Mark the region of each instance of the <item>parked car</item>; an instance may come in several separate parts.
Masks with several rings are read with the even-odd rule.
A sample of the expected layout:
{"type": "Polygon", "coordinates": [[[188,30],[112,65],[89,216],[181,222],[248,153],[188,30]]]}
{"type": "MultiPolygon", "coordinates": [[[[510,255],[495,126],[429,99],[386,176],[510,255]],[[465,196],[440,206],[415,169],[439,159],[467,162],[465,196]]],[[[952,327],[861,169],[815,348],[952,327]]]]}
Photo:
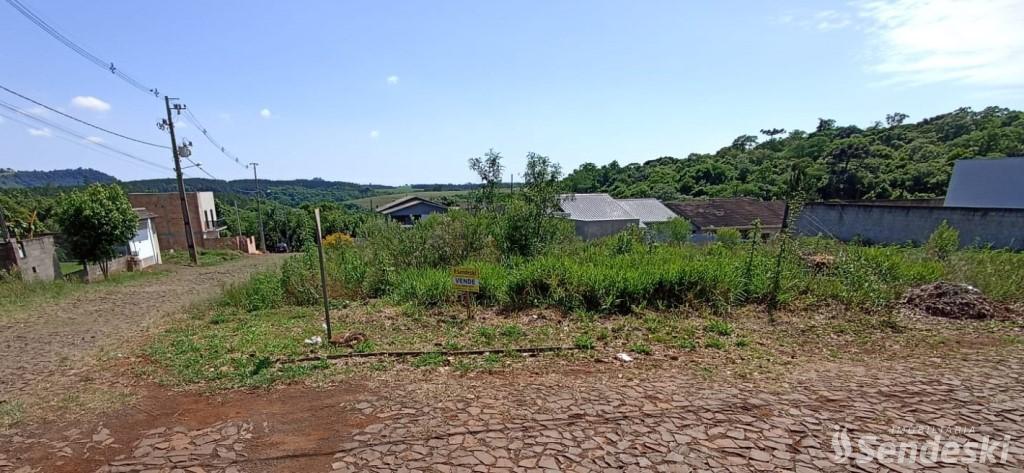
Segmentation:
{"type": "Polygon", "coordinates": [[[271,247],[271,252],[276,253],[287,253],[289,252],[289,248],[287,244],[282,242],[276,244],[271,247]]]}

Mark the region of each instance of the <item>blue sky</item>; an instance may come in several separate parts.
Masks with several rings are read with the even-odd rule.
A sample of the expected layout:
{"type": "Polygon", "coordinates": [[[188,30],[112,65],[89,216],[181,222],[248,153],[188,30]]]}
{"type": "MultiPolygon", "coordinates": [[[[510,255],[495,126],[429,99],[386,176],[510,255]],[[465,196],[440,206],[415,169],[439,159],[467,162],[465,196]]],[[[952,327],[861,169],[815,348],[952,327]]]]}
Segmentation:
{"type": "MultiPolygon", "coordinates": [[[[715,151],[738,135],[769,127],[812,129],[820,116],[863,126],[899,110],[915,120],[964,106],[1024,108],[1024,8],[1021,0],[761,1],[686,2],[682,1],[341,1],[295,2],[209,1],[157,2],[21,1],[76,42],[144,83],[183,100],[220,142],[245,161],[259,161],[261,175],[268,178],[311,178],[387,184],[472,181],[465,160],[492,147],[502,152],[511,171],[520,172],[528,150],[549,155],[569,171],[584,162],[638,162],[662,156],[715,151]]],[[[81,118],[138,138],[165,143],[168,138],[154,126],[163,113],[163,101],[147,96],[81,58],[0,1],[0,84],[81,118]]],[[[92,167],[125,179],[164,177],[171,173],[117,158],[41,124],[28,126],[0,117],[0,166],[21,169],[92,167]]],[[[0,99],[145,159],[170,164],[169,152],[132,143],[88,129],[0,91],[0,99]]],[[[251,175],[209,146],[194,127],[183,126],[178,133],[196,143],[193,158],[218,178],[235,179],[251,175]]]]}

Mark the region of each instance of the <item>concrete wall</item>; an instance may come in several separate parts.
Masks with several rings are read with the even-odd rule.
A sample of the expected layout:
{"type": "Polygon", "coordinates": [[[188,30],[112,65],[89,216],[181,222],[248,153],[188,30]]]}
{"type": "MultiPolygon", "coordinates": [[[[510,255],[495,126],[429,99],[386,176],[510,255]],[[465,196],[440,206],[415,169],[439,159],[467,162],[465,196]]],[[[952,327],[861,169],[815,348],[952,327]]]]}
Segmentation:
{"type": "Polygon", "coordinates": [[[869,243],[896,244],[910,243],[919,244],[925,243],[933,231],[945,220],[960,232],[960,241],[963,246],[988,245],[998,248],[1024,249],[1024,210],[1011,209],[934,207],[887,205],[813,203],[805,205],[795,225],[796,232],[803,235],[819,235],[830,236],[843,241],[858,239],[869,243]]]}
{"type": "Polygon", "coordinates": [[[233,236],[229,237],[222,237],[214,239],[207,239],[205,242],[205,249],[226,249],[240,251],[247,254],[258,254],[255,237],[233,236]]]}
{"type": "MultiPolygon", "coordinates": [[[[136,271],[140,269],[140,262],[134,256],[129,255],[116,258],[110,261],[108,267],[108,272],[110,276],[121,272],[130,271],[136,271]]],[[[102,271],[99,265],[95,263],[87,263],[84,270],[76,273],[82,280],[89,282],[102,281],[103,277],[102,271]]]]}
{"type": "Polygon", "coordinates": [[[0,242],[0,269],[11,271],[15,270],[19,271],[23,280],[30,281],[52,281],[61,277],[60,267],[55,251],[54,238],[49,235],[39,237],[15,241],[0,242]]]}
{"type": "MultiPolygon", "coordinates": [[[[188,250],[179,196],[177,192],[172,193],[131,193],[127,195],[134,208],[143,207],[158,216],[155,222],[156,232],[162,249],[188,250]]],[[[204,235],[213,238],[219,237],[216,231],[207,227],[211,209],[214,220],[217,214],[213,208],[213,194],[210,192],[186,193],[186,200],[195,243],[198,248],[204,248],[204,235]]]]}
{"type": "Polygon", "coordinates": [[[611,220],[588,221],[580,220],[573,220],[575,229],[575,234],[582,239],[587,240],[591,240],[613,235],[622,231],[631,226],[640,226],[640,220],[635,219],[611,220]]]}

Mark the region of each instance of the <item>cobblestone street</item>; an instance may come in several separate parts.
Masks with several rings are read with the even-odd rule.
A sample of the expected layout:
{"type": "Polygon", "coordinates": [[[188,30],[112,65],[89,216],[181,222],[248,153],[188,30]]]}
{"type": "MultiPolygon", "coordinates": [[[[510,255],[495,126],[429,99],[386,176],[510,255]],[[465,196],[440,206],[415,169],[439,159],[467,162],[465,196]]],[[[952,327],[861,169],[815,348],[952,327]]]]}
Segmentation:
{"type": "Polygon", "coordinates": [[[94,431],[70,430],[64,439],[32,439],[29,432],[7,432],[0,439],[10,450],[0,455],[0,471],[21,473],[52,470],[18,463],[20,448],[46,449],[58,460],[52,471],[146,472],[202,472],[523,471],[664,471],[668,472],[865,471],[1020,472],[1024,463],[1024,353],[1018,348],[961,354],[954,360],[919,360],[909,364],[831,367],[798,373],[776,382],[745,382],[701,376],[684,366],[648,370],[611,366],[594,373],[553,373],[523,381],[516,373],[462,377],[444,374],[434,383],[386,383],[343,393],[334,388],[322,392],[320,406],[277,399],[271,414],[258,405],[246,410],[244,398],[227,419],[205,419],[200,426],[138,424],[120,438],[99,424],[94,431]],[[913,459],[838,463],[833,438],[849,437],[856,455],[867,436],[878,437],[871,445],[895,441],[915,441],[922,445],[936,433],[973,451],[988,448],[987,457],[941,457],[917,456],[913,459]],[[89,457],[109,459],[86,471],[68,466],[89,457]],[[327,433],[317,429],[323,425],[352,427],[327,433]],[[309,443],[295,440],[302,436],[314,437],[309,443]]]}

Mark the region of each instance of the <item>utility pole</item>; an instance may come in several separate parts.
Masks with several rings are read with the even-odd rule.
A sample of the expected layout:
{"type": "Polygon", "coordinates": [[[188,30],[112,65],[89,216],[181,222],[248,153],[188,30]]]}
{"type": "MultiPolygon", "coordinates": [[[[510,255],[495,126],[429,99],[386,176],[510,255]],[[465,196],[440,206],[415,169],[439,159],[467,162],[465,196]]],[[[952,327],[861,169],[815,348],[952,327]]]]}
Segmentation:
{"type": "Polygon", "coordinates": [[[261,194],[258,181],[257,170],[258,163],[253,162],[249,164],[253,169],[256,193],[257,210],[260,234],[260,248],[263,253],[267,253],[265,238],[265,234],[261,208],[261,194]]]}
{"type": "Polygon", "coordinates": [[[236,236],[243,236],[242,224],[239,211],[237,205],[237,200],[233,201],[233,206],[236,219],[236,223],[237,229],[236,236]]]}
{"type": "MultiPolygon", "coordinates": [[[[167,116],[166,123],[163,124],[168,128],[172,144],[172,152],[177,183],[179,194],[182,213],[186,236],[186,241],[192,263],[198,265],[199,263],[188,208],[178,147],[177,145],[172,114],[171,97],[165,96],[165,104],[167,116]]],[[[174,104],[173,109],[179,114],[186,106],[179,104],[174,104]]]]}

